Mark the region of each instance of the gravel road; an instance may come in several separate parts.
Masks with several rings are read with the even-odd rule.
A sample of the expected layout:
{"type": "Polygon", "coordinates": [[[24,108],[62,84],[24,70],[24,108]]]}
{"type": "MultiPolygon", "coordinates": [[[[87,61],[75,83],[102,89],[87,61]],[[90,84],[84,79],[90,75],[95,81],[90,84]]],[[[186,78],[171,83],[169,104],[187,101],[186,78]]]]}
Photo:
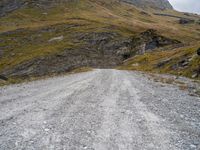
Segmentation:
{"type": "Polygon", "coordinates": [[[137,72],[121,71],[120,70],[96,70],[89,72],[53,78],[15,85],[0,87],[0,150],[52,150],[80,150],[84,149],[93,150],[200,150],[200,98],[189,95],[187,91],[183,91],[174,85],[164,84],[150,80],[148,76],[137,72]]]}

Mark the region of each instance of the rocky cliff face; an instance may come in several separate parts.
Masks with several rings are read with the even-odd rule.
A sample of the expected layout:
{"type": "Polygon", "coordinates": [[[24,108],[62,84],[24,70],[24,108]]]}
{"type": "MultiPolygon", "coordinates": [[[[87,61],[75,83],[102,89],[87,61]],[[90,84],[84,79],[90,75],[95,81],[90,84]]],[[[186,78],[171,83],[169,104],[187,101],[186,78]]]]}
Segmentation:
{"type": "Polygon", "coordinates": [[[173,9],[172,5],[170,4],[168,0],[123,0],[121,1],[127,2],[133,4],[138,7],[144,8],[149,7],[156,9],[162,9],[160,10],[169,9],[173,9]]]}
{"type": "Polygon", "coordinates": [[[6,13],[14,10],[19,8],[25,4],[26,0],[13,0],[15,1],[11,0],[3,0],[1,1],[0,2],[0,16],[2,16],[6,14],[6,13]]]}
{"type": "MultiPolygon", "coordinates": [[[[155,30],[148,30],[132,38],[128,38],[122,37],[118,34],[113,32],[89,33],[77,33],[73,35],[73,39],[77,41],[81,41],[85,45],[75,48],[65,48],[62,52],[44,57],[43,56],[20,64],[15,67],[11,69],[5,70],[3,71],[3,75],[11,77],[15,77],[26,78],[32,76],[42,76],[52,74],[58,74],[63,72],[67,72],[77,68],[88,66],[88,67],[101,68],[112,68],[122,64],[123,61],[136,54],[143,54],[146,52],[152,51],[157,48],[164,47],[170,45],[175,45],[180,43],[175,40],[167,38],[157,34],[155,30]]],[[[32,34],[37,34],[40,32],[53,32],[53,27],[47,29],[43,29],[37,32],[32,32],[32,34]]],[[[21,31],[15,31],[13,32],[4,33],[5,35],[14,34],[21,31]]],[[[30,42],[32,37],[27,37],[30,42]]]]}
{"type": "Polygon", "coordinates": [[[79,0],[1,0],[0,3],[0,16],[2,16],[9,12],[13,12],[12,11],[20,8],[24,6],[29,5],[40,7],[47,7],[59,4],[65,2],[69,2],[74,1],[72,2],[81,1],[79,0]]]}

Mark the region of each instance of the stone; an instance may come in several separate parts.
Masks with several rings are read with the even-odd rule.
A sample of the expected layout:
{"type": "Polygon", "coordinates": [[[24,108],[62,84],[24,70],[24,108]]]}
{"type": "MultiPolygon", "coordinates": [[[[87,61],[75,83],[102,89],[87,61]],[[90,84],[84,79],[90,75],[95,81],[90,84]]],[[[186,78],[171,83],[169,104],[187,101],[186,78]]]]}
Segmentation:
{"type": "Polygon", "coordinates": [[[143,15],[150,16],[150,14],[144,11],[141,11],[140,14],[143,15]]]}
{"type": "Polygon", "coordinates": [[[196,73],[192,75],[192,78],[195,78],[199,75],[196,73]]]}
{"type": "Polygon", "coordinates": [[[62,41],[64,38],[63,34],[62,36],[56,37],[50,39],[49,42],[58,41],[62,41]]]}
{"type": "Polygon", "coordinates": [[[8,80],[8,78],[2,75],[0,75],[0,79],[6,81],[8,80]]]}
{"type": "Polygon", "coordinates": [[[155,66],[159,68],[164,66],[166,64],[170,62],[172,60],[169,58],[167,59],[166,59],[158,63],[158,64],[155,66]]]}
{"type": "Polygon", "coordinates": [[[4,50],[0,49],[0,58],[3,57],[3,51],[4,50]]]}
{"type": "Polygon", "coordinates": [[[137,63],[132,64],[133,67],[138,67],[140,65],[137,63]]]}
{"type": "Polygon", "coordinates": [[[197,51],[197,55],[199,55],[200,57],[200,47],[197,51]]]}
{"type": "Polygon", "coordinates": [[[193,149],[196,149],[197,146],[193,144],[192,144],[189,146],[193,149]]]}
{"type": "Polygon", "coordinates": [[[47,133],[50,129],[47,128],[44,129],[47,133]]]}
{"type": "Polygon", "coordinates": [[[185,18],[180,18],[179,23],[180,24],[187,24],[194,23],[194,20],[185,18]]]}

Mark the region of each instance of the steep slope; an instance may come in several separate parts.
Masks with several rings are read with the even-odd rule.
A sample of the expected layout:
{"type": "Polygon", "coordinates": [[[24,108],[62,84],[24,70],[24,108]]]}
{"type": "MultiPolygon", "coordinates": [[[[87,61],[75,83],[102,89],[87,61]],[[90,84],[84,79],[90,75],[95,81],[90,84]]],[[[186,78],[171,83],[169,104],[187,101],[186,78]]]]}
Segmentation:
{"type": "Polygon", "coordinates": [[[169,47],[164,49],[164,51],[161,49],[153,50],[155,51],[148,53],[143,54],[145,55],[138,55],[131,58],[125,62],[122,66],[118,67],[119,69],[126,70],[137,70],[150,72],[159,73],[163,73],[168,74],[170,73],[179,76],[185,76],[191,78],[195,78],[200,79],[200,56],[197,55],[197,50],[200,46],[200,43],[196,43],[188,46],[177,48],[169,47]],[[165,50],[168,49],[167,51],[165,50]]]}
{"type": "Polygon", "coordinates": [[[41,7],[45,8],[50,7],[57,5],[61,5],[60,4],[72,1],[80,1],[78,0],[13,0],[15,1],[11,0],[3,0],[1,1],[0,2],[0,16],[6,15],[8,13],[18,9],[29,5],[30,6],[34,6],[41,7]]]}
{"type": "MultiPolygon", "coordinates": [[[[85,66],[103,68],[112,68],[122,64],[124,60],[134,55],[126,55],[123,51],[135,51],[131,44],[133,37],[137,36],[150,28],[156,30],[156,40],[159,36],[172,41],[180,41],[183,45],[186,44],[195,43],[200,40],[200,26],[196,23],[189,24],[184,26],[179,24],[179,18],[166,17],[154,15],[155,12],[148,12],[134,6],[134,5],[114,0],[107,1],[103,0],[90,0],[68,1],[62,1],[62,3],[51,3],[45,6],[42,2],[49,2],[45,0],[39,2],[29,3],[20,7],[0,18],[0,58],[0,72],[6,76],[15,78],[17,77],[21,78],[34,77],[67,72],[73,69],[85,66]]],[[[165,13],[182,17],[186,17],[198,20],[198,16],[185,16],[184,14],[176,12],[172,10],[156,10],[156,13],[165,13]]],[[[154,39],[152,43],[156,43],[154,39]]],[[[170,46],[173,43],[169,42],[170,46]]],[[[152,45],[151,41],[148,42],[152,45]]]]}
{"type": "MultiPolygon", "coordinates": [[[[4,0],[0,1],[0,16],[6,15],[8,13],[20,8],[24,7],[28,5],[41,7],[45,8],[50,7],[57,5],[58,5],[69,2],[80,2],[80,0],[44,0],[8,0],[4,0]]],[[[169,0],[119,0],[125,2],[132,4],[136,5],[134,6],[145,8],[150,7],[156,9],[173,9],[171,5],[168,1],[169,0]]],[[[118,1],[116,0],[109,0],[112,1],[118,1]]],[[[101,1],[103,0],[99,0],[101,1]]]]}

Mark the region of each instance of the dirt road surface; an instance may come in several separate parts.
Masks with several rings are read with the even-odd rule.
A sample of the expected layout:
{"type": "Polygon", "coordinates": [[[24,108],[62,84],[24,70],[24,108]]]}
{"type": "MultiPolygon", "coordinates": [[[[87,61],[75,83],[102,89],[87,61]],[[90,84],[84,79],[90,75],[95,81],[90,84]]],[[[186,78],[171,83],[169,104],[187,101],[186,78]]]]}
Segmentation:
{"type": "Polygon", "coordinates": [[[41,80],[15,85],[5,86],[0,88],[0,150],[59,150],[160,150],[200,150],[200,100],[198,97],[190,96],[187,91],[183,91],[174,85],[159,83],[148,79],[147,75],[143,75],[137,72],[122,71],[109,69],[107,70],[96,70],[89,72],[41,80]]]}

